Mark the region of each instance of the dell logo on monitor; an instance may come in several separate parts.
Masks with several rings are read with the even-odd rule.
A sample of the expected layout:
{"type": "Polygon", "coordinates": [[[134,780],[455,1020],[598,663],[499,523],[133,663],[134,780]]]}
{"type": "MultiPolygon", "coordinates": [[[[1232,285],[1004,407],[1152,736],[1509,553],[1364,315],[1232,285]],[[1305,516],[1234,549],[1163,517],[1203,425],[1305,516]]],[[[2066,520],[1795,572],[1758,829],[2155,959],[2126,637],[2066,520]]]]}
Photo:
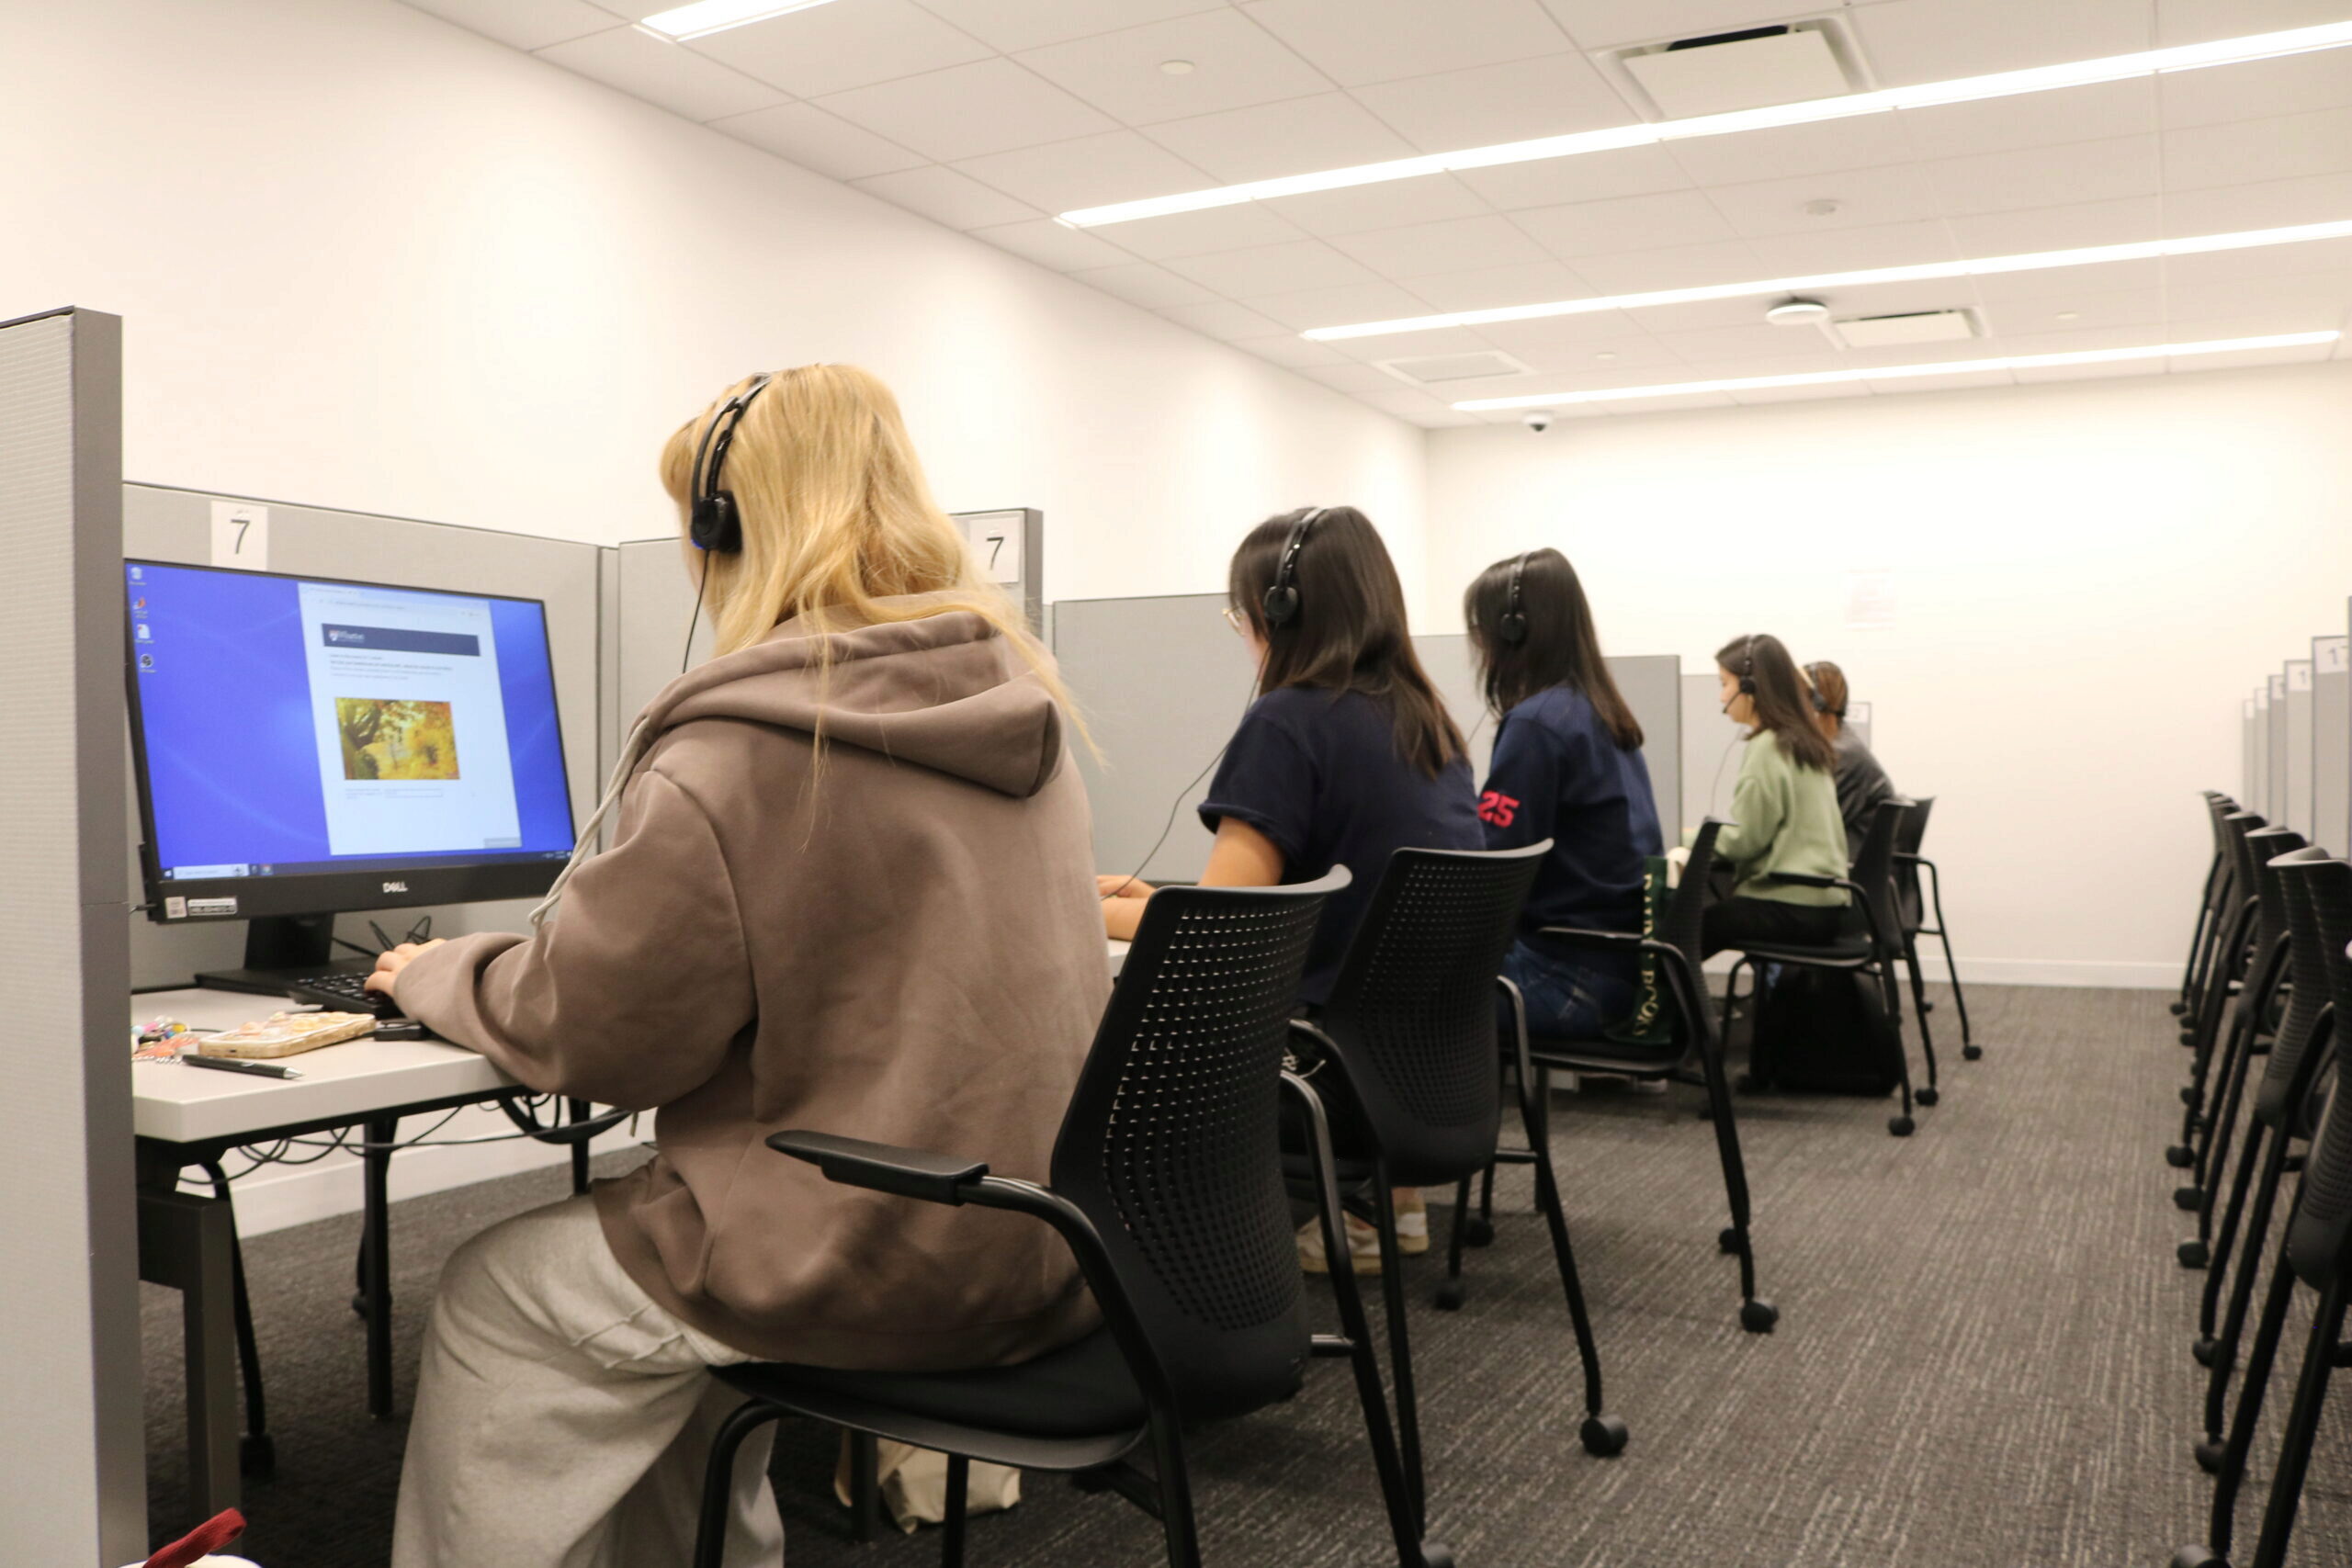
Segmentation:
{"type": "Polygon", "coordinates": [[[403,881],[387,881],[382,884],[382,890],[384,894],[404,893],[408,891],[408,885],[403,881]]]}

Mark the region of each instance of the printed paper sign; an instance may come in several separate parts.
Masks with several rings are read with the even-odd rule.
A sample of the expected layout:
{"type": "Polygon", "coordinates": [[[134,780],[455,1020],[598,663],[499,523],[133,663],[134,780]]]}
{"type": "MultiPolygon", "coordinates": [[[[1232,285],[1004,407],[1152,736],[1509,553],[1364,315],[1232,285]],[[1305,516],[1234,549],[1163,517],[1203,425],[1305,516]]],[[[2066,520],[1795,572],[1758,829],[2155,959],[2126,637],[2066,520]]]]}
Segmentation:
{"type": "Polygon", "coordinates": [[[211,506],[209,565],[256,570],[268,570],[268,507],[243,502],[214,502],[211,506]]]}
{"type": "Polygon", "coordinates": [[[2313,639],[2314,661],[2318,673],[2344,673],[2352,669],[2352,637],[2336,637],[2313,639]]]}
{"type": "Polygon", "coordinates": [[[986,577],[1001,584],[1019,584],[1023,580],[1023,514],[1018,511],[971,515],[965,519],[969,542],[986,577]]]}
{"type": "Polygon", "coordinates": [[[1883,569],[1849,571],[1846,621],[1849,627],[1880,627],[1893,625],[1895,617],[1893,573],[1883,569]]]}
{"type": "Polygon", "coordinates": [[[2311,690],[2313,671],[2312,660],[2297,660],[2289,662],[2285,668],[2289,692],[2307,692],[2311,690]]]}

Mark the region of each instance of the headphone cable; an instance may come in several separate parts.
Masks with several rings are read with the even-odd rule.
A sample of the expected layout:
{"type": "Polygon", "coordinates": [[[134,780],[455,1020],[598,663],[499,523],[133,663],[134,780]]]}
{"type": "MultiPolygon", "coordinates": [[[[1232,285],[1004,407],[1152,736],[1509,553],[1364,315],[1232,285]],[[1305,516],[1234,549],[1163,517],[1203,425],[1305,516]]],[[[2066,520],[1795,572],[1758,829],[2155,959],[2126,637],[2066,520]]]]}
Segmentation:
{"type": "Polygon", "coordinates": [[[697,585],[694,609],[690,615],[684,649],[682,653],[681,671],[682,676],[690,666],[692,644],[704,600],[709,565],[709,560],[707,551],[698,558],[697,585]]]}

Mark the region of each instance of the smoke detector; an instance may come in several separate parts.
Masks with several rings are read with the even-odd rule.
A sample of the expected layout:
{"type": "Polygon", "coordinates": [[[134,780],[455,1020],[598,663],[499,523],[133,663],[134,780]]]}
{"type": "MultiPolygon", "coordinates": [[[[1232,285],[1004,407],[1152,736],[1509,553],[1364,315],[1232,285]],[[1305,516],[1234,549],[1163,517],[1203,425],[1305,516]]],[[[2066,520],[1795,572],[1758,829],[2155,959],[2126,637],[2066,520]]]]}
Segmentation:
{"type": "Polygon", "coordinates": [[[1816,326],[1826,322],[1830,316],[1829,307],[1820,301],[1800,298],[1792,298],[1769,308],[1765,319],[1773,325],[1786,327],[1816,326]]]}

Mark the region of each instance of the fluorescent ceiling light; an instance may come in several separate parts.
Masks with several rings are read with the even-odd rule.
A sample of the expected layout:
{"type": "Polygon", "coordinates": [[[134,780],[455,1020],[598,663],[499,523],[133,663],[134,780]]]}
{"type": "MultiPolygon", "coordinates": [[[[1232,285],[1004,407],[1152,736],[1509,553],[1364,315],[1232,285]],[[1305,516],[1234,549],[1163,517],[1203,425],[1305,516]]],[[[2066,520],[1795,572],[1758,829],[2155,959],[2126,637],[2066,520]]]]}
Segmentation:
{"type": "Polygon", "coordinates": [[[2351,46],[2352,22],[2342,22],[2162,50],[1702,117],[1625,126],[1236,185],[1064,212],[1059,220],[1072,227],[1089,228],[1280,197],[1689,139],[2039,92],[2351,46]]]}
{"type": "Polygon", "coordinates": [[[2343,334],[2334,330],[2180,344],[1894,366],[1464,400],[1451,405],[1457,412],[1475,412],[1689,395],[1958,375],[2066,366],[2116,363],[2250,350],[2315,345],[2337,341],[2343,334]]]}
{"type": "Polygon", "coordinates": [[[1831,273],[1487,309],[1311,329],[1299,335],[1313,341],[1334,341],[1748,297],[1792,294],[1885,283],[1923,281],[2079,266],[2105,263],[2256,248],[2352,237],[2352,220],[1967,260],[1831,273]]]}
{"type": "Polygon", "coordinates": [[[830,0],[698,0],[642,18],[642,25],[677,41],[691,39],[830,2],[830,0]]]}

